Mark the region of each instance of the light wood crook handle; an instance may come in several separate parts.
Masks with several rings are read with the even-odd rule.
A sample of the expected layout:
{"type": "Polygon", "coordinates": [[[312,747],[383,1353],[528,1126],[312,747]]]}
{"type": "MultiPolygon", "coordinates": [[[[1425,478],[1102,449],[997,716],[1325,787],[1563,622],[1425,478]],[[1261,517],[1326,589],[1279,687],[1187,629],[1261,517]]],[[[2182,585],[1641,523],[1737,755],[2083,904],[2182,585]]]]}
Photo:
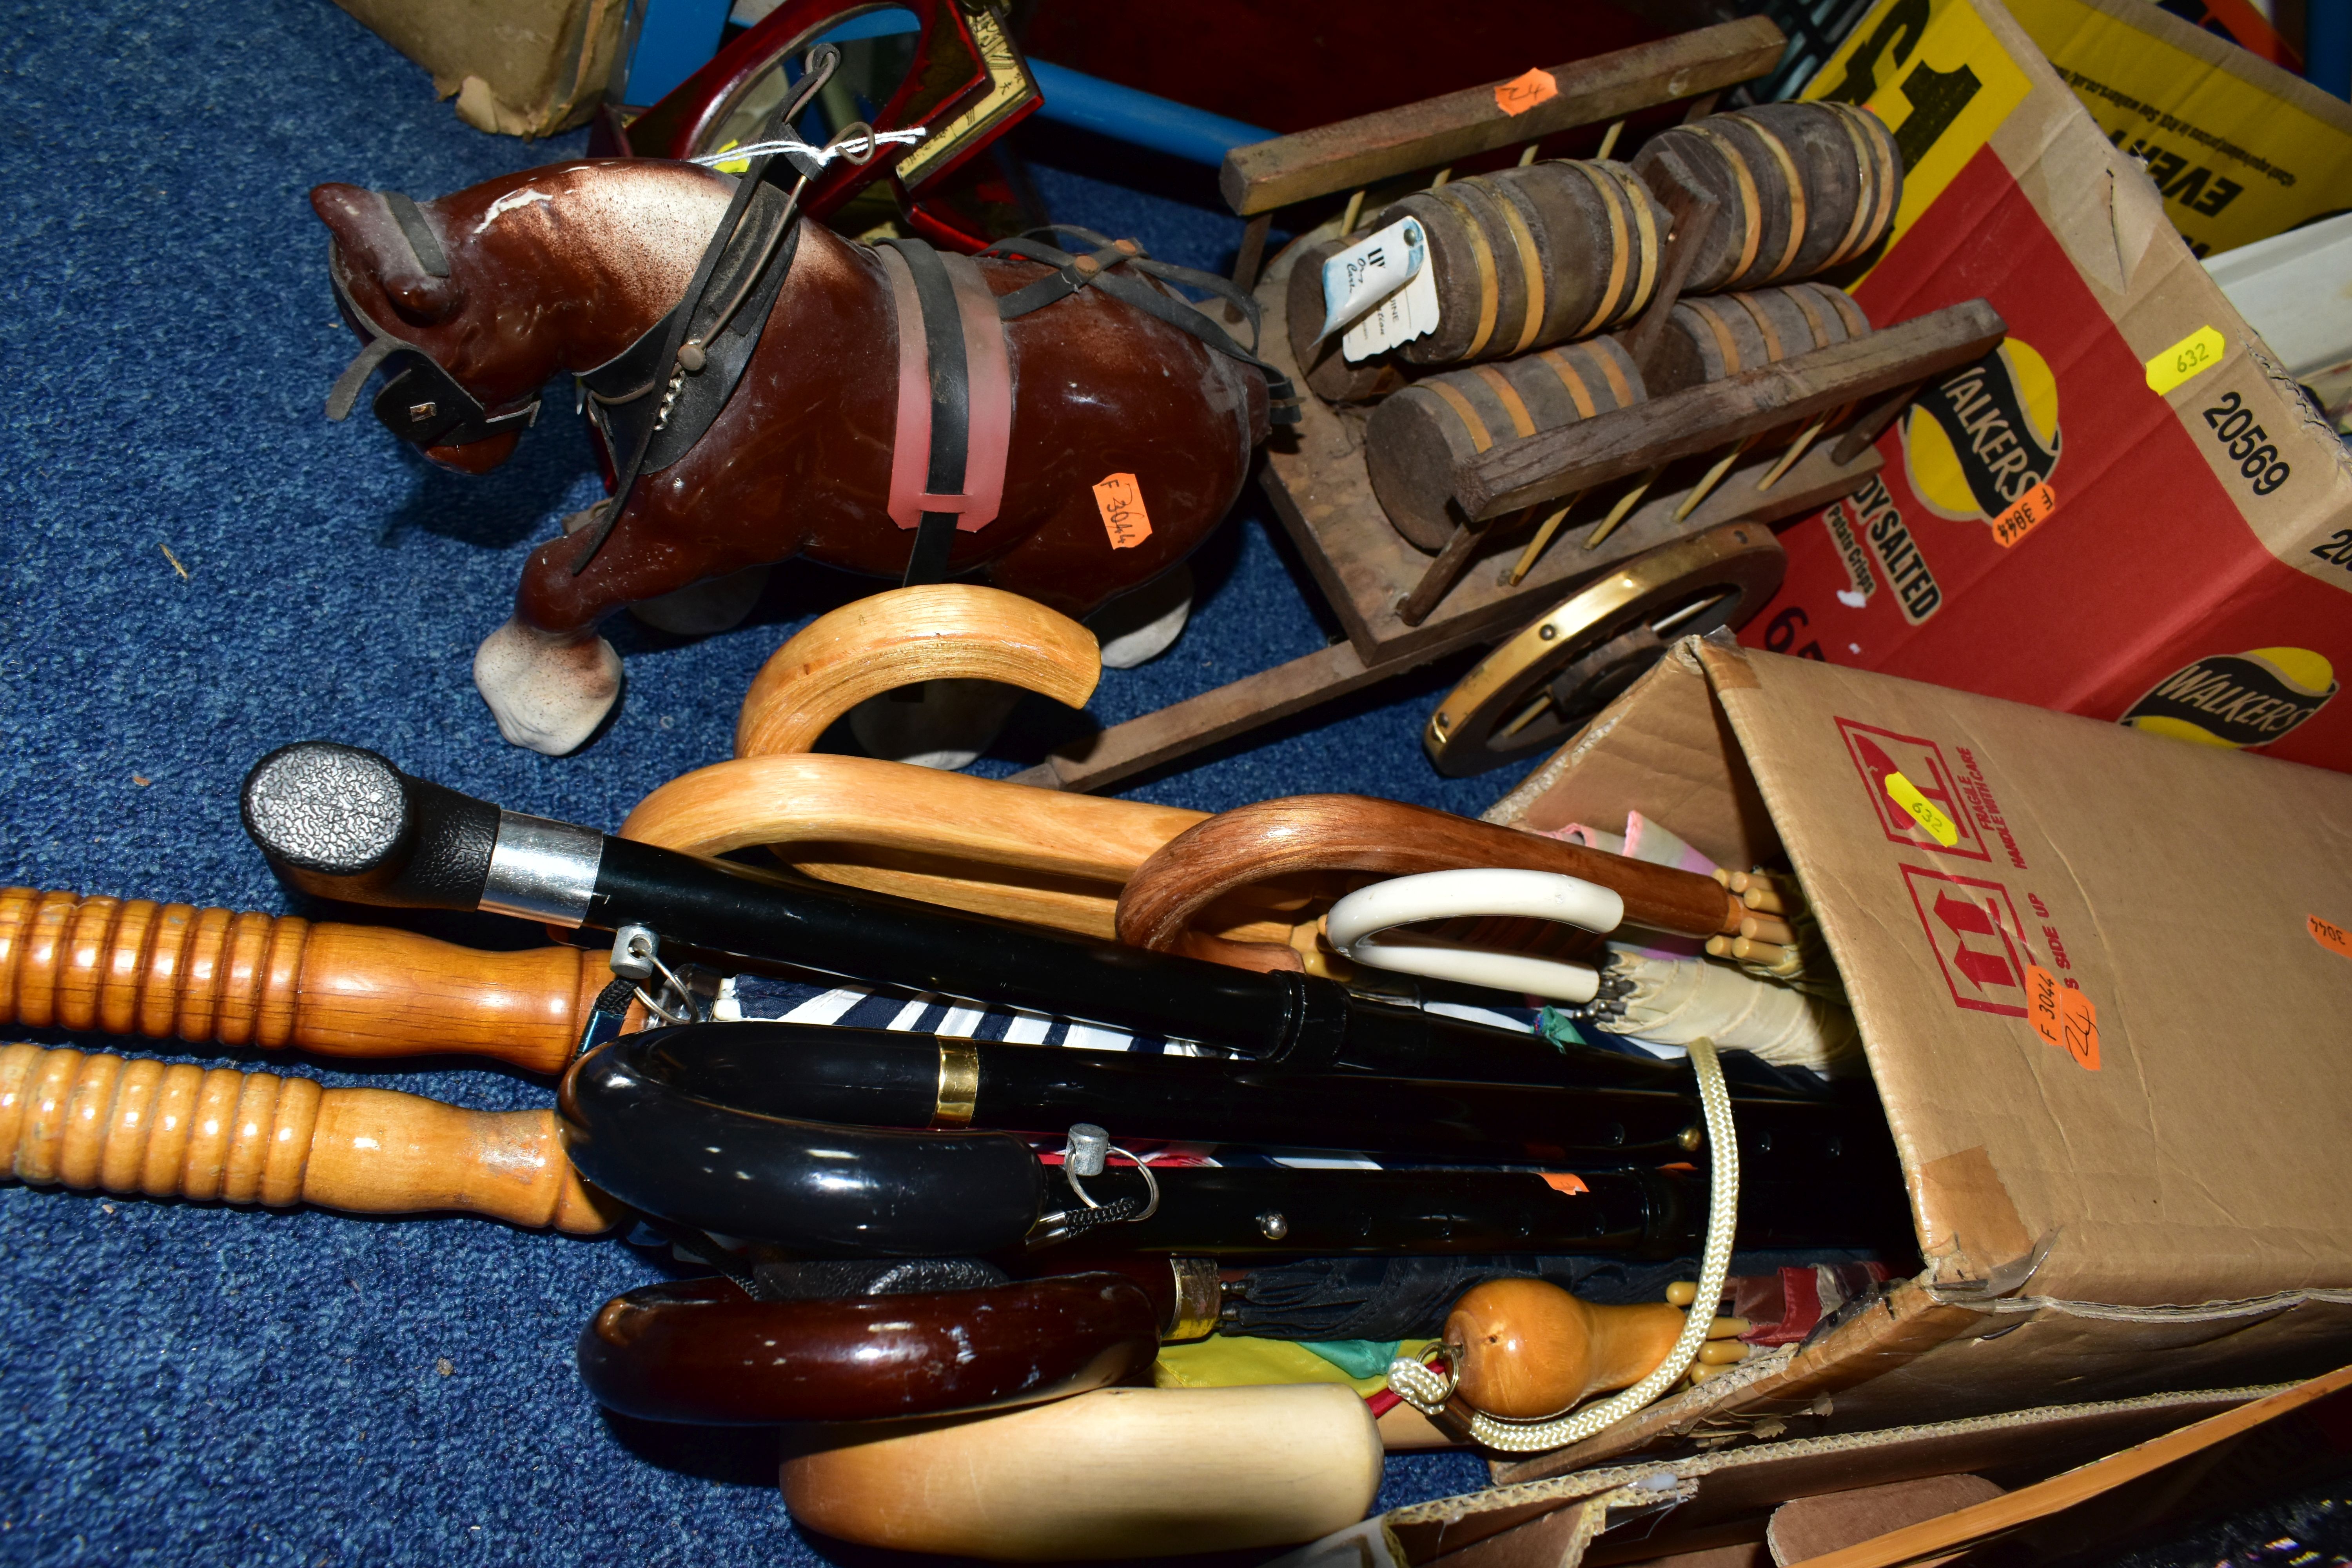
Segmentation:
{"type": "Polygon", "coordinates": [[[479,952],[396,930],[56,891],[0,889],[0,1022],[276,1049],[294,1047],[334,1056],[372,1058],[445,1051],[486,1055],[536,1071],[558,1072],[572,1052],[596,994],[610,977],[596,953],[562,945],[509,952],[479,952]]]}
{"type": "Polygon", "coordinates": [[[488,1112],[466,1110],[407,1093],[370,1089],[322,1089],[312,1079],[17,1044],[0,1047],[0,1174],[33,1184],[276,1206],[303,1202],[359,1214],[463,1210],[530,1227],[599,1234],[619,1222],[623,1206],[584,1183],[570,1163],[553,1111],[488,1112]]]}
{"type": "MultiPolygon", "coordinates": [[[[1208,818],[1199,812],[1119,799],[1055,792],[873,759],[827,754],[797,753],[740,758],[684,774],[645,797],[622,826],[620,837],[706,857],[764,844],[788,863],[824,879],[1109,940],[1115,939],[1117,891],[1133,871],[1172,837],[1208,818]]],[[[1246,941],[1284,942],[1287,925],[1258,919],[1226,932],[1246,941]]]]}
{"type": "Polygon", "coordinates": [[[1097,638],[1081,625],[1029,599],[994,588],[943,583],[887,591],[827,613],[793,637],[759,670],[739,715],[735,748],[738,758],[809,751],[828,726],[859,702],[897,688],[939,679],[985,679],[1039,691],[1072,708],[1083,707],[1099,680],[1100,658],[1097,638]]]}

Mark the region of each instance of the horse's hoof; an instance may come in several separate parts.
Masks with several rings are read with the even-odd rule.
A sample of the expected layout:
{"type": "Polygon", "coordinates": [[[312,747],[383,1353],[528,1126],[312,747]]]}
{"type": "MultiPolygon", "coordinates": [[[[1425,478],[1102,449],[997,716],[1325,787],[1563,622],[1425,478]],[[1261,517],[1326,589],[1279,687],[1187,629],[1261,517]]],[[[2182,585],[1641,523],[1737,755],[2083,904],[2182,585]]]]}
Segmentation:
{"type": "Polygon", "coordinates": [[[1084,622],[1100,641],[1101,663],[1105,668],[1125,669],[1138,666],[1165,652],[1185,627],[1192,606],[1194,578],[1188,563],[1181,563],[1156,579],[1102,605],[1084,622]]]}
{"type": "Polygon", "coordinates": [[[1024,693],[1020,688],[983,679],[943,679],[924,683],[920,702],[898,700],[897,693],[886,693],[859,703],[848,715],[853,733],[869,755],[931,769],[954,772],[969,765],[992,743],[1024,693]]]}
{"type": "Polygon", "coordinates": [[[629,612],[638,620],[659,630],[684,637],[707,636],[728,630],[740,623],[752,610],[769,581],[772,567],[763,563],[632,605],[629,612]]]}
{"type": "Polygon", "coordinates": [[[474,679],[508,742],[550,755],[563,755],[579,749],[594,732],[619,699],[622,684],[622,661],[611,644],[599,637],[561,636],[539,632],[511,618],[481,643],[474,663],[474,679]]]}

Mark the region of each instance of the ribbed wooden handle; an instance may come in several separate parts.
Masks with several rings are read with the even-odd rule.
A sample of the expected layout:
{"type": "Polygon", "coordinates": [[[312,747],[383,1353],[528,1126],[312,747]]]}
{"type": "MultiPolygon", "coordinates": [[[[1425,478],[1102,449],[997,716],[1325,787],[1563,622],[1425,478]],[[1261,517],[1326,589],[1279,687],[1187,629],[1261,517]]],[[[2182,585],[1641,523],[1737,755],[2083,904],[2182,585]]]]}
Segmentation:
{"type": "Polygon", "coordinates": [[[0,1048],[0,1174],[34,1184],[279,1206],[303,1202],[352,1213],[401,1213],[461,1210],[529,1226],[592,1235],[612,1228],[623,1207],[582,1181],[569,1160],[552,1111],[472,1111],[410,1094],[369,1089],[323,1089],[312,1079],[17,1044],[0,1048]]]}
{"type": "Polygon", "coordinates": [[[291,1046],[337,1057],[384,1057],[430,1051],[478,1053],[545,1073],[560,1070],[576,1044],[588,1010],[609,975],[594,953],[561,945],[506,953],[479,952],[395,930],[21,888],[0,889],[0,1022],[276,1049],[291,1046]]]}
{"type": "Polygon", "coordinates": [[[1749,912],[1711,879],[1424,807],[1353,795],[1306,795],[1270,801],[1222,813],[1170,840],[1133,872],[1118,902],[1118,929],[1122,942],[1159,951],[1178,951],[1195,913],[1239,889],[1265,879],[1337,871],[1402,875],[1453,868],[1494,868],[1550,871],[1589,880],[1622,894],[1627,925],[1696,936],[1738,931],[1740,918],[1749,912]]]}
{"type": "Polygon", "coordinates": [[[738,718],[737,757],[808,752],[829,725],[860,701],[902,686],[950,678],[985,679],[1039,691],[1072,708],[1083,707],[1099,680],[1100,660],[1097,640],[1083,626],[1035,602],[1004,591],[970,584],[942,584],[888,590],[828,613],[795,635],[767,661],[754,679],[738,718]]]}

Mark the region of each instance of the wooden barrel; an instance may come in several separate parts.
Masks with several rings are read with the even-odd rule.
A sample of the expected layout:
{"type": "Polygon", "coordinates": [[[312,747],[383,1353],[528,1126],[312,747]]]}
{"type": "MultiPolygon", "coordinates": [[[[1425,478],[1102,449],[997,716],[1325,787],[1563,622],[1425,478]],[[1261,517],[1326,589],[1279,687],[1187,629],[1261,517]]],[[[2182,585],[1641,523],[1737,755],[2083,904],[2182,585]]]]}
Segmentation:
{"type": "Polygon", "coordinates": [[[1378,405],[1365,426],[1365,457],[1374,493],[1400,534],[1423,551],[1441,549],[1462,518],[1451,497],[1455,465],[1495,447],[1642,401],[1647,395],[1640,371],[1615,339],[1600,338],[1575,344],[1550,348],[1507,362],[1437,374],[1419,380],[1378,405]]]}
{"type": "Polygon", "coordinates": [[[1465,179],[1409,195],[1364,225],[1367,230],[1385,226],[1409,215],[1420,218],[1430,240],[1430,263],[1441,306],[1438,329],[1401,347],[1398,357],[1415,364],[1438,365],[1507,358],[1607,330],[1629,319],[1647,303],[1655,288],[1666,225],[1663,210],[1628,164],[1595,161],[1553,161],[1465,179]]]}
{"type": "Polygon", "coordinates": [[[1868,334],[1872,327],[1858,304],[1841,290],[1815,281],[1717,296],[1685,298],[1676,302],[1646,376],[1652,396],[1661,396],[1757,366],[1868,334]]]}
{"type": "Polygon", "coordinates": [[[1843,103],[1787,102],[1712,116],[1661,132],[1643,146],[1633,167],[1664,192],[1660,155],[1669,148],[1679,155],[1701,188],[1717,201],[1720,212],[1684,284],[1686,293],[1706,293],[1804,278],[1862,255],[1886,232],[1901,196],[1901,168],[1891,134],[1874,114],[1843,103]]]}
{"type": "Polygon", "coordinates": [[[1293,356],[1309,390],[1329,404],[1371,403],[1403,385],[1405,378],[1386,355],[1349,363],[1343,355],[1340,332],[1317,342],[1315,336],[1327,313],[1322,275],[1325,260],[1369,231],[1360,226],[1354,237],[1328,240],[1303,249],[1290,273],[1286,296],[1286,330],[1293,356]]]}

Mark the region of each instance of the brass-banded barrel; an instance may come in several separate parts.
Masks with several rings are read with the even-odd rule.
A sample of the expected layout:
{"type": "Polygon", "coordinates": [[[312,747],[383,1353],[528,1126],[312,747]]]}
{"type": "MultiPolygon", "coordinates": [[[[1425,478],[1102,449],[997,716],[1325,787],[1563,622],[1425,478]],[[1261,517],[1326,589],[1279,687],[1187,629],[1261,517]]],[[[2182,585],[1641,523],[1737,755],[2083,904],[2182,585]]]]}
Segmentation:
{"type": "Polygon", "coordinates": [[[1374,493],[1400,534],[1424,552],[1440,549],[1462,519],[1451,498],[1455,466],[1496,447],[1643,401],[1648,395],[1640,370],[1615,339],[1598,339],[1546,349],[1499,364],[1473,366],[1423,377],[1378,405],[1365,426],[1364,453],[1374,493]]]}
{"type": "Polygon", "coordinates": [[[1648,384],[1652,396],[1664,396],[1699,384],[1869,334],[1871,324],[1859,305],[1847,294],[1826,284],[1809,282],[1715,296],[1685,298],[1676,303],[1649,368],[1648,384]]]}
{"type": "Polygon", "coordinates": [[[1401,345],[1397,356],[1411,364],[1439,365],[1502,359],[1606,331],[1637,314],[1654,294],[1668,222],[1663,209],[1628,164],[1601,161],[1551,161],[1455,181],[1407,196],[1365,224],[1367,232],[1414,216],[1424,226],[1441,318],[1435,331],[1401,345]]]}
{"type": "Polygon", "coordinates": [[[1684,291],[1705,293],[1801,279],[1864,254],[1888,230],[1901,197],[1902,170],[1892,135],[1874,113],[1849,104],[1787,101],[1708,117],[1661,132],[1646,143],[1632,166],[1646,179],[1659,183],[1661,153],[1677,153],[1699,185],[1719,204],[1718,216],[1692,266],[1684,291]]]}

